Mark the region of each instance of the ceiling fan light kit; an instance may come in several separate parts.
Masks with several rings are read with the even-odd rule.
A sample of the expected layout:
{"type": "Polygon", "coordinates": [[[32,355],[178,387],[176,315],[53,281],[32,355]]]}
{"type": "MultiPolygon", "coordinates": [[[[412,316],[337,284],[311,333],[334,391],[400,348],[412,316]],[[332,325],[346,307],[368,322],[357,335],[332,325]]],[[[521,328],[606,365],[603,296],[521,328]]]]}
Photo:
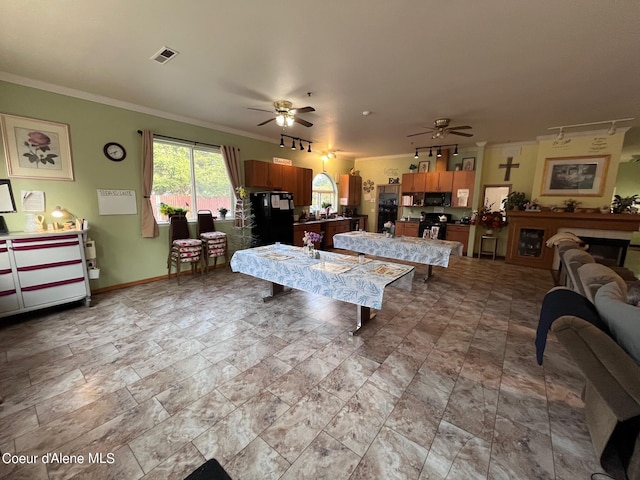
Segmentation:
{"type": "Polygon", "coordinates": [[[450,118],[439,118],[434,121],[434,127],[427,131],[409,135],[406,137],[411,137],[425,134],[432,133],[431,139],[436,139],[443,138],[450,134],[461,136],[470,137],[474,134],[457,131],[460,130],[471,129],[472,127],[468,125],[453,127],[449,127],[450,122],[450,118]]]}
{"type": "MultiPolygon", "coordinates": [[[[258,124],[257,126],[262,126],[275,120],[277,125],[283,128],[290,127],[297,123],[306,127],[312,127],[312,123],[298,117],[296,115],[300,113],[314,112],[316,109],[310,106],[294,109],[292,102],[285,100],[278,100],[273,103],[275,116],[265,121],[258,124]]],[[[263,111],[270,112],[267,110],[252,108],[248,108],[252,110],[263,111]]]]}

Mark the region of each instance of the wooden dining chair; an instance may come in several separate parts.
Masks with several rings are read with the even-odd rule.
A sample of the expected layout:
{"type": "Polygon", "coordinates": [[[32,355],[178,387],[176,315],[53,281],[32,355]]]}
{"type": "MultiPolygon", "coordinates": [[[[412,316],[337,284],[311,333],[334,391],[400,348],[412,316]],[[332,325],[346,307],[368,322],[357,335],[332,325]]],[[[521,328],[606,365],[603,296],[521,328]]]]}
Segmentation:
{"type": "Polygon", "coordinates": [[[218,258],[224,257],[228,266],[228,245],[226,233],[216,231],[213,216],[211,210],[199,210],[197,213],[197,237],[203,242],[204,248],[204,260],[203,264],[208,271],[209,267],[209,260],[213,258],[215,268],[218,258]]]}
{"type": "MultiPolygon", "coordinates": [[[[197,273],[199,267],[203,267],[203,249],[204,249],[202,240],[190,238],[190,235],[186,216],[182,215],[175,215],[170,217],[169,238],[169,254],[167,263],[168,271],[168,278],[171,278],[172,267],[175,267],[178,284],[180,283],[180,276],[182,265],[186,263],[191,265],[191,270],[192,274],[197,273]]],[[[200,268],[201,277],[204,271],[204,268],[200,268]]]]}

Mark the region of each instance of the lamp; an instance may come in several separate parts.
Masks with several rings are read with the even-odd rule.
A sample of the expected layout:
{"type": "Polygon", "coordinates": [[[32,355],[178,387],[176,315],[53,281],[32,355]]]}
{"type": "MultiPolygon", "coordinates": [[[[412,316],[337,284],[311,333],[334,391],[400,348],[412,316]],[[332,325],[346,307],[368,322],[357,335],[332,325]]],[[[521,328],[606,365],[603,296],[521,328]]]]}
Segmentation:
{"type": "Polygon", "coordinates": [[[414,158],[417,159],[419,158],[418,152],[417,148],[415,152],[414,158]]]}
{"type": "Polygon", "coordinates": [[[311,153],[312,149],[311,151],[311,143],[308,143],[308,147],[307,152],[310,153],[311,153]]]}
{"type": "Polygon", "coordinates": [[[281,135],[280,147],[283,148],[284,148],[285,144],[284,146],[283,136],[281,135]]]}
{"type": "Polygon", "coordinates": [[[284,137],[288,138],[292,140],[291,146],[291,150],[295,150],[299,148],[302,152],[305,150],[303,142],[309,143],[308,144],[307,152],[311,153],[312,149],[311,150],[311,145],[312,141],[298,137],[294,137],[286,134],[281,132],[281,138],[279,146],[284,149],[284,137]],[[299,142],[297,147],[296,145],[296,141],[299,142]]]}
{"type": "Polygon", "coordinates": [[[563,139],[564,137],[564,129],[561,127],[556,138],[556,141],[559,141],[563,139]]]}
{"type": "Polygon", "coordinates": [[[611,123],[610,129],[609,127],[608,134],[610,135],[614,135],[616,132],[616,123],[617,122],[613,121],[611,123]]]}
{"type": "Polygon", "coordinates": [[[456,143],[455,149],[453,154],[454,156],[458,156],[458,146],[456,143]]]}
{"type": "Polygon", "coordinates": [[[453,152],[453,156],[458,156],[458,144],[447,144],[445,145],[420,146],[415,148],[415,153],[414,158],[418,158],[420,150],[425,149],[429,149],[428,157],[433,157],[433,150],[436,149],[436,156],[439,158],[443,157],[442,150],[443,147],[449,147],[450,151],[452,146],[456,148],[453,152]]]}
{"type": "Polygon", "coordinates": [[[442,151],[440,145],[437,149],[437,152],[436,157],[438,158],[442,157],[442,151]]]}
{"type": "Polygon", "coordinates": [[[292,150],[296,150],[295,139],[293,139],[292,142],[291,148],[292,150]]]}
{"type": "Polygon", "coordinates": [[[429,148],[429,155],[427,156],[431,157],[433,156],[432,152],[432,148],[430,146],[429,148]]]}
{"type": "Polygon", "coordinates": [[[60,206],[56,206],[51,213],[52,217],[53,217],[66,224],[67,223],[75,224],[77,220],[77,216],[70,212],[66,209],[60,206]]]}
{"type": "Polygon", "coordinates": [[[302,141],[299,142],[299,147],[301,151],[304,151],[304,148],[302,144],[302,141]]]}
{"type": "Polygon", "coordinates": [[[278,126],[284,127],[285,125],[285,116],[281,113],[280,113],[276,115],[276,122],[278,126]]]}

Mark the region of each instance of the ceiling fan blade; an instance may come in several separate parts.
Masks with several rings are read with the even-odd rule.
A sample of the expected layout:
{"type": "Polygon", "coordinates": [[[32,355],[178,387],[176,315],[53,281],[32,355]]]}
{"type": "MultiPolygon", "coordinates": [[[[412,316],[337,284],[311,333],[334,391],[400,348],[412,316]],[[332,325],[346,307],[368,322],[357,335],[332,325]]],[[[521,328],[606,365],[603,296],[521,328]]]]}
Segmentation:
{"type": "Polygon", "coordinates": [[[431,131],[425,131],[427,132],[423,132],[414,134],[407,135],[407,139],[409,137],[417,136],[433,132],[431,131]]]}
{"type": "Polygon", "coordinates": [[[296,117],[294,117],[294,121],[306,127],[310,127],[313,125],[312,123],[300,118],[296,117]]]}
{"type": "Polygon", "coordinates": [[[273,113],[273,110],[269,110],[261,109],[257,108],[247,107],[248,109],[258,111],[270,113],[273,113]]]}
{"type": "Polygon", "coordinates": [[[296,114],[301,113],[314,112],[315,110],[316,109],[310,106],[306,106],[308,107],[304,107],[290,110],[291,113],[296,114]]]}
{"type": "Polygon", "coordinates": [[[275,120],[275,118],[270,118],[272,119],[269,119],[263,122],[258,124],[257,126],[262,126],[270,122],[275,120]]]}
{"type": "Polygon", "coordinates": [[[461,132],[453,131],[448,131],[448,133],[456,135],[468,137],[472,137],[473,135],[473,134],[461,132]]]}
{"type": "Polygon", "coordinates": [[[447,127],[447,130],[457,130],[470,129],[473,127],[469,126],[459,126],[457,127],[447,127]]]}

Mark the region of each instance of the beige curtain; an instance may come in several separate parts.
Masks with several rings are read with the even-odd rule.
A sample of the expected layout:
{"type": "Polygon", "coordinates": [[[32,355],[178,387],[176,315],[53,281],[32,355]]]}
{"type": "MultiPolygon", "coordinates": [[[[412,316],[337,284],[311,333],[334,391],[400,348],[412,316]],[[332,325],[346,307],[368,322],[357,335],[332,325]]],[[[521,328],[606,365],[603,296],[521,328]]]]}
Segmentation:
{"type": "Polygon", "coordinates": [[[159,229],[153,214],[151,200],[151,196],[153,185],[153,133],[147,129],[142,132],[142,189],[143,193],[142,206],[142,216],[141,220],[142,234],[142,238],[154,238],[159,236],[159,229]]]}
{"type": "Polygon", "coordinates": [[[237,198],[236,188],[243,185],[240,158],[240,149],[233,147],[224,145],[220,147],[222,155],[231,184],[237,198]]]}

